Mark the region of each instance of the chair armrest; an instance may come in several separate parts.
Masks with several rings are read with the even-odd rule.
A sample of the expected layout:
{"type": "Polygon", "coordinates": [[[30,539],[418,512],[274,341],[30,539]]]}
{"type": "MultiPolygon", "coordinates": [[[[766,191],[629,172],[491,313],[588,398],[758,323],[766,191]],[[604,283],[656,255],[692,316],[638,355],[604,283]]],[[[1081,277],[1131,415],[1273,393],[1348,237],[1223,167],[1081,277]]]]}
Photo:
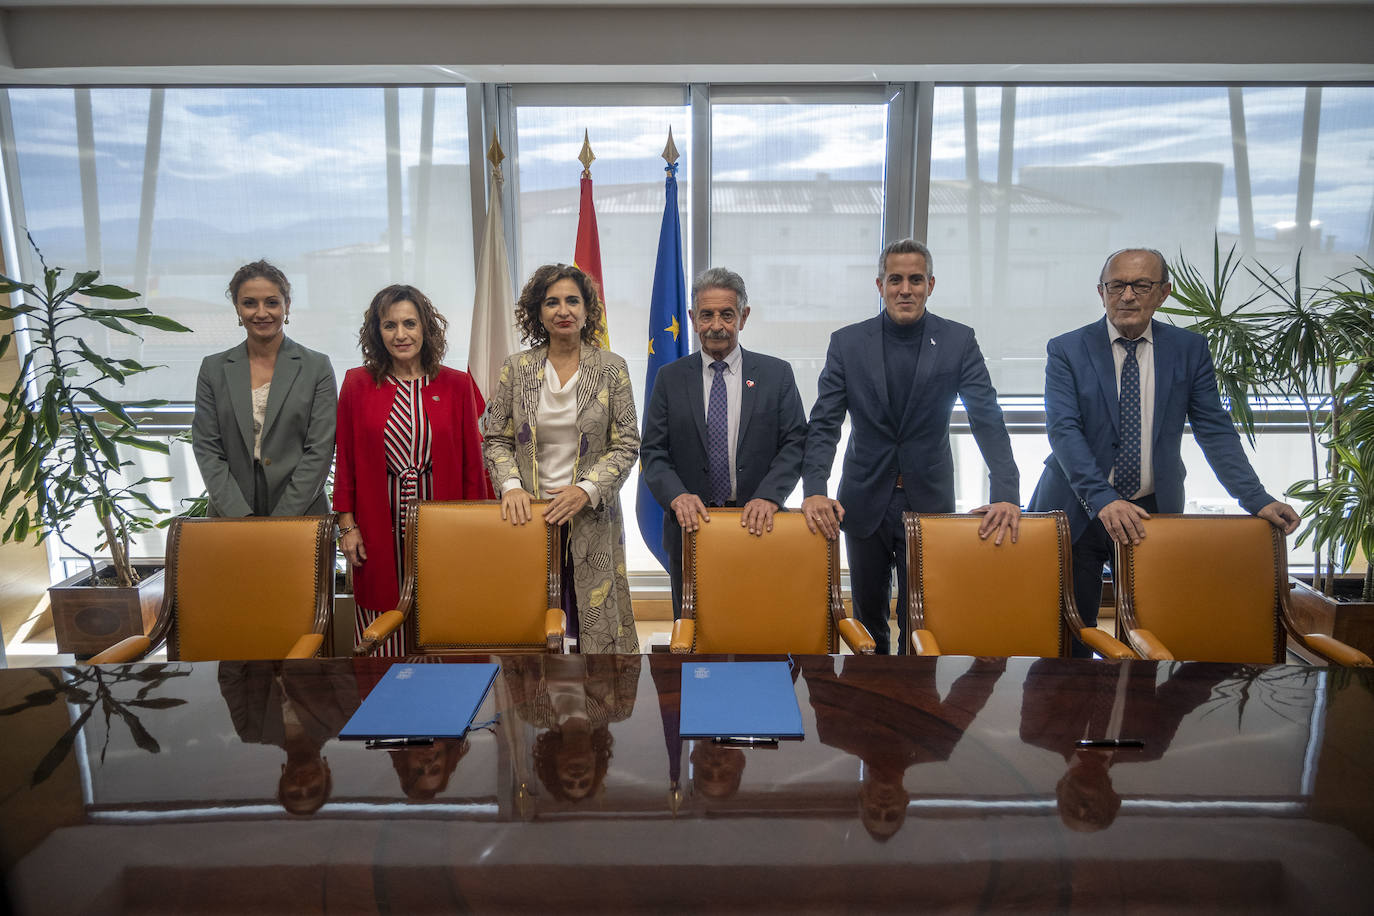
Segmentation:
{"type": "Polygon", "coordinates": [[[1080,639],[1088,646],[1106,659],[1134,659],[1138,657],[1130,648],[1115,638],[1095,627],[1084,627],[1079,632],[1080,639]]]}
{"type": "Polygon", "coordinates": [[[401,624],[405,620],[402,612],[398,610],[390,610],[378,616],[364,632],[361,640],[352,652],[356,656],[362,656],[367,655],[374,651],[378,643],[382,642],[392,634],[401,624]]]}
{"type": "Polygon", "coordinates": [[[151,650],[151,643],[148,636],[140,634],[128,637],[112,646],[88,659],[86,664],[99,665],[132,662],[146,655],[151,650]]]}
{"type": "Polygon", "coordinates": [[[911,636],[912,649],[915,654],[921,656],[939,656],[941,652],[934,634],[926,629],[913,629],[911,636]]]}
{"type": "Polygon", "coordinates": [[[561,608],[548,608],[546,612],[546,649],[552,653],[561,653],[563,649],[563,642],[566,632],[566,616],[561,608]]]}
{"type": "Polygon", "coordinates": [[[1129,630],[1129,637],[1132,643],[1144,658],[1158,661],[1162,660],[1169,661],[1175,660],[1174,656],[1150,630],[1141,628],[1129,630]]]}
{"type": "Polygon", "coordinates": [[[1310,647],[1336,664],[1346,666],[1369,666],[1374,663],[1367,654],[1326,634],[1304,634],[1302,638],[1310,647]]]}
{"type": "Polygon", "coordinates": [[[304,635],[297,640],[285,657],[291,659],[312,658],[316,656],[323,642],[323,634],[314,633],[304,635]]]}
{"type": "Polygon", "coordinates": [[[670,649],[672,653],[682,654],[691,653],[694,641],[694,619],[681,618],[674,621],[671,634],[670,649]]]}
{"type": "Polygon", "coordinates": [[[876,648],[876,644],[873,638],[861,622],[849,617],[843,617],[839,620],[838,629],[839,635],[854,653],[865,655],[874,655],[876,648]]]}

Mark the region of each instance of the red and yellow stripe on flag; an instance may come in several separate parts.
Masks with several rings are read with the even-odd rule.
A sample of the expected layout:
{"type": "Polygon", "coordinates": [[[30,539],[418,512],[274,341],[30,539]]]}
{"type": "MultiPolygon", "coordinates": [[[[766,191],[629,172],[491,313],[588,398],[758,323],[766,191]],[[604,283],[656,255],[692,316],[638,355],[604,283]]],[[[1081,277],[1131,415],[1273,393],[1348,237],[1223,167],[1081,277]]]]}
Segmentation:
{"type": "Polygon", "coordinates": [[[597,343],[604,350],[610,350],[606,294],[602,277],[601,257],[598,231],[594,206],[592,177],[584,171],[581,181],[581,189],[578,226],[575,247],[574,264],[594,280],[600,293],[602,319],[596,330],[597,343]]]}

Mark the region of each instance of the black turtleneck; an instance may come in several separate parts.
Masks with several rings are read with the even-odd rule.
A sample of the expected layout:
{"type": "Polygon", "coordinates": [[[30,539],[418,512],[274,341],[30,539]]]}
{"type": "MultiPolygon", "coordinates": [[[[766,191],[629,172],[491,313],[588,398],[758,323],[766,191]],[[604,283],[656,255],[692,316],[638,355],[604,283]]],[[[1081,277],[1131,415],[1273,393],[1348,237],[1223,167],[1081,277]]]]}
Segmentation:
{"type": "Polygon", "coordinates": [[[899,423],[905,411],[919,363],[926,322],[925,314],[914,323],[905,325],[894,322],[884,309],[882,316],[882,340],[886,386],[890,415],[894,423],[899,423]]]}

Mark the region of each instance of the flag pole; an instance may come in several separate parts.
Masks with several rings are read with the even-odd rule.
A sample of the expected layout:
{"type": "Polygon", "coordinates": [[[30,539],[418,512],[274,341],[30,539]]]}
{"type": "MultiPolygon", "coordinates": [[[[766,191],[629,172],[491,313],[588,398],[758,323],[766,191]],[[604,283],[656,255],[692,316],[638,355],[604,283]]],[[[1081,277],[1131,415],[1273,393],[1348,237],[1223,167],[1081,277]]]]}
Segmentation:
{"type": "Polygon", "coordinates": [[[584,128],[584,142],[577,158],[583,166],[580,181],[579,218],[575,243],[574,264],[595,281],[601,307],[601,320],[596,330],[597,344],[604,350],[610,350],[607,296],[603,278],[599,237],[593,195],[593,184],[590,170],[591,164],[596,158],[589,141],[589,131],[584,128]]]}

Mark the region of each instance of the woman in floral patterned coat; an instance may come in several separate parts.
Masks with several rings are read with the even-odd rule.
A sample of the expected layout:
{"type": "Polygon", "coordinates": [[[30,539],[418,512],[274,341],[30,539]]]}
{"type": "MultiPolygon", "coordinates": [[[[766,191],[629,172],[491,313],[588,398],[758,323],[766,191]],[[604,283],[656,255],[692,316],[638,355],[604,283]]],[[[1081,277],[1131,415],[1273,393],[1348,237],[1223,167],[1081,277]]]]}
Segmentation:
{"type": "Polygon", "coordinates": [[[593,280],[575,266],[558,264],[539,267],[524,287],[515,308],[522,339],[533,347],[507,358],[483,419],[483,451],[489,477],[501,496],[503,517],[518,526],[534,520],[533,499],[551,500],[543,509],[543,522],[564,526],[563,592],[570,636],[576,636],[580,651],[591,653],[638,653],[638,647],[626,570],[624,521],[619,492],[638,455],[639,433],[630,380],[624,358],[598,348],[595,335],[604,312],[593,280]]]}

